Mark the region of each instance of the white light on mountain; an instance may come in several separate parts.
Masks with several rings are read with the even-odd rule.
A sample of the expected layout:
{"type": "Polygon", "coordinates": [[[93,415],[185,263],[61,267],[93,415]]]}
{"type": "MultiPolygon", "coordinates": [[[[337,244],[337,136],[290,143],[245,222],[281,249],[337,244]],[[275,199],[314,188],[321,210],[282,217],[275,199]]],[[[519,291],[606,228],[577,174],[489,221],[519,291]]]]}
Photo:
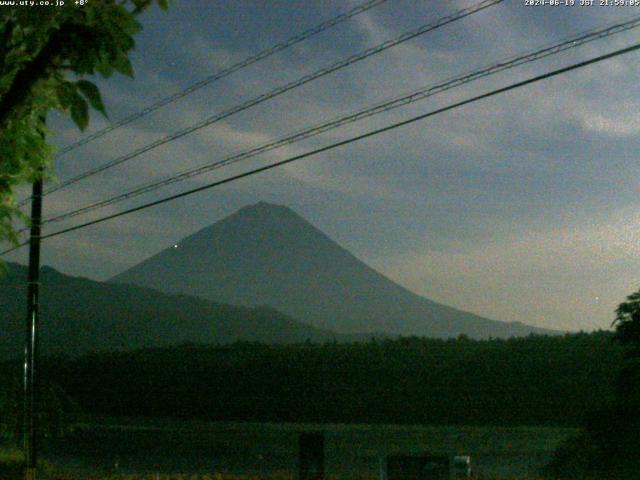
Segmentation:
{"type": "Polygon", "coordinates": [[[178,248],[178,244],[174,244],[173,248],[174,246],[174,248],[178,248]]]}

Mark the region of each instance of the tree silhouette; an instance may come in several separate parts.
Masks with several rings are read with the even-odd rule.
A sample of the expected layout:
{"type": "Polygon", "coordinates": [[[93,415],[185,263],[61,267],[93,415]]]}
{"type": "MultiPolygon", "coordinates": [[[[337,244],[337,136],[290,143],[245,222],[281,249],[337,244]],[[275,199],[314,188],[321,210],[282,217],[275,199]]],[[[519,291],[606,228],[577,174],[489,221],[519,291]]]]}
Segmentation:
{"type": "Polygon", "coordinates": [[[619,402],[636,417],[640,417],[640,290],[627,297],[627,301],[620,304],[616,312],[616,318],[613,323],[616,327],[615,338],[626,347],[624,361],[616,383],[616,391],[619,402]]]}
{"type": "Polygon", "coordinates": [[[640,290],[627,297],[627,301],[620,304],[616,311],[616,318],[613,323],[616,328],[615,338],[624,345],[631,347],[629,351],[629,356],[636,357],[640,356],[640,290]]]}
{"type": "Polygon", "coordinates": [[[638,452],[638,441],[640,429],[640,290],[627,297],[626,301],[620,304],[616,311],[616,317],[612,324],[615,328],[614,339],[625,347],[620,367],[615,382],[615,395],[612,401],[587,416],[583,430],[579,435],[568,440],[556,451],[553,459],[545,470],[546,476],[558,479],[580,478],[601,480],[608,479],[625,480],[637,479],[640,471],[640,456],[638,452]]]}

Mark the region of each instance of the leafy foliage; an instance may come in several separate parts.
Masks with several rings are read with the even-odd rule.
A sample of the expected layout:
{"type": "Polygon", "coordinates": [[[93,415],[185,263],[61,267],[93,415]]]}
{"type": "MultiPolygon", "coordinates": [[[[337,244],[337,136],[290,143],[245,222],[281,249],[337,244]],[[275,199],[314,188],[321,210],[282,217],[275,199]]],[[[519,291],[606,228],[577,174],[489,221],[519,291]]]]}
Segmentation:
{"type": "MultiPolygon", "coordinates": [[[[85,79],[75,81],[71,79],[96,74],[106,78],[116,72],[133,77],[133,69],[128,57],[135,44],[132,36],[142,28],[136,15],[152,4],[152,0],[127,0],[121,2],[105,1],[90,2],[80,8],[71,3],[54,9],[28,8],[4,8],[0,10],[0,240],[18,241],[11,222],[22,215],[16,207],[14,191],[18,184],[51,175],[51,162],[53,147],[46,142],[46,114],[54,109],[68,113],[81,131],[87,127],[89,120],[89,105],[97,111],[107,115],[99,91],[94,83],[85,79]]],[[[167,9],[167,0],[157,0],[158,6],[167,9]]]]}
{"type": "Polygon", "coordinates": [[[632,348],[629,352],[630,356],[640,357],[640,290],[628,296],[626,302],[621,303],[616,311],[616,318],[613,323],[616,328],[616,339],[621,343],[632,348]]]}
{"type": "Polygon", "coordinates": [[[613,323],[616,330],[613,338],[625,347],[622,357],[616,366],[618,371],[614,398],[589,414],[582,432],[568,441],[557,451],[554,459],[547,468],[548,477],[558,478],[613,479],[636,479],[640,470],[640,455],[638,455],[638,433],[640,429],[640,290],[628,296],[625,302],[621,303],[616,311],[616,317],[613,323]]]}

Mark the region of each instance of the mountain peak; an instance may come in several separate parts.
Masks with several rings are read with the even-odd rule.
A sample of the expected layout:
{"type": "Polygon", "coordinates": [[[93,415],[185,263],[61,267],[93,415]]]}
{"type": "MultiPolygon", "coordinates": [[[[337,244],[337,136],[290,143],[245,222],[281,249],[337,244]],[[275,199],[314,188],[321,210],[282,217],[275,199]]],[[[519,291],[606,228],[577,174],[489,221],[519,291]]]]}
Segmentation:
{"type": "Polygon", "coordinates": [[[243,207],[227,218],[237,217],[237,216],[241,217],[249,215],[256,215],[265,216],[265,215],[282,217],[287,216],[294,217],[298,219],[303,219],[300,215],[290,208],[284,205],[275,204],[264,201],[260,201],[260,202],[243,207]]]}
{"type": "Polygon", "coordinates": [[[259,201],[257,203],[245,206],[240,210],[247,209],[268,209],[266,210],[280,209],[284,208],[288,210],[290,210],[289,208],[283,205],[270,203],[265,201],[259,201]]]}
{"type": "Polygon", "coordinates": [[[502,337],[536,332],[535,328],[490,320],[440,304],[414,294],[366,265],[289,207],[262,201],[242,208],[231,215],[188,237],[117,276],[113,280],[157,289],[166,293],[183,293],[218,302],[248,306],[269,305],[303,322],[342,333],[369,332],[446,337],[456,336],[462,333],[472,337],[502,337]]]}
{"type": "Polygon", "coordinates": [[[199,250],[213,243],[219,248],[223,245],[237,251],[245,251],[248,246],[259,256],[259,249],[264,248],[275,249],[292,248],[296,250],[304,246],[304,250],[308,253],[308,245],[313,245],[317,248],[324,248],[331,244],[339,248],[332,240],[292,209],[286,206],[261,201],[257,203],[245,206],[230,215],[211,225],[180,241],[181,246],[190,243],[199,250]]]}

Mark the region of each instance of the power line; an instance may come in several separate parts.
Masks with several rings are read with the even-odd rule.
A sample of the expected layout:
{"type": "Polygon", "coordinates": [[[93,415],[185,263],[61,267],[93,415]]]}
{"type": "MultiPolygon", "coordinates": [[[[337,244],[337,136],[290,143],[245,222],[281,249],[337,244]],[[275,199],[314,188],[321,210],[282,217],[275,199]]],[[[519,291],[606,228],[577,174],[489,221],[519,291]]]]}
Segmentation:
{"type": "MultiPolygon", "coordinates": [[[[338,142],[298,155],[239,174],[151,202],[103,217],[41,236],[41,239],[47,239],[126,215],[203,191],[250,176],[299,160],[368,138],[460,107],[484,99],[556,76],[593,64],[640,49],[640,43],[565,67],[512,84],[420,115],[338,142]]],[[[1,256],[15,250],[29,243],[25,242],[0,253],[1,256]]]]}
{"type": "MultiPolygon", "coordinates": [[[[76,183],[84,179],[126,162],[160,146],[178,139],[231,116],[331,73],[353,64],[431,31],[502,2],[504,0],[483,0],[470,7],[463,9],[439,19],[433,23],[427,24],[351,56],[284,85],[276,88],[199,122],[189,127],[159,139],[147,145],[78,175],[46,190],[44,194],[49,194],[76,183]]],[[[23,205],[25,200],[18,205],[23,205]]]]}
{"type": "Polygon", "coordinates": [[[283,138],[237,154],[178,173],[157,181],[144,184],[126,192],[46,219],[43,223],[59,222],[106,206],[111,205],[208,172],[311,137],[366,118],[404,106],[473,81],[580,46],[593,41],[636,28],[640,25],[640,16],[636,16],[623,22],[575,35],[559,43],[546,46],[537,50],[511,57],[467,73],[386,101],[325,123],[308,128],[283,138]]]}
{"type": "MultiPolygon", "coordinates": [[[[286,40],[241,61],[231,66],[203,79],[148,106],[143,109],[75,142],[60,149],[56,154],[56,158],[60,158],[68,152],[99,138],[119,128],[143,117],[214,82],[230,75],[241,69],[251,65],[272,55],[284,50],[313,36],[329,29],[351,18],[367,11],[384,3],[389,0],[370,0],[357,6],[345,13],[328,20],[286,40]]],[[[31,198],[28,197],[18,203],[18,207],[24,206],[31,198]]]]}
{"type": "Polygon", "coordinates": [[[256,54],[238,62],[231,66],[205,78],[191,85],[148,106],[143,109],[112,124],[78,141],[63,148],[58,152],[57,157],[62,156],[70,151],[101,137],[108,133],[143,117],[166,105],[184,97],[205,86],[230,75],[239,70],[255,63],[331,28],[355,16],[365,12],[386,2],[388,0],[370,0],[340,15],[319,24],[301,33],[256,54]]]}

